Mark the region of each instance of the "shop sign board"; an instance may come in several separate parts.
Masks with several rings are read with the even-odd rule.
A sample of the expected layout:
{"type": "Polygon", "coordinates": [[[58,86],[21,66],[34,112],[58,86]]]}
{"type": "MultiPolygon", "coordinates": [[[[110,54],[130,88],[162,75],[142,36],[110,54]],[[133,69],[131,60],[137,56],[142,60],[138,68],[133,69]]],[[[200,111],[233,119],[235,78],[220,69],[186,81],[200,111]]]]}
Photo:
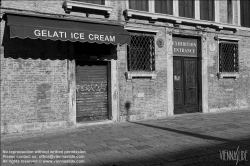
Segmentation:
{"type": "MultiPolygon", "coordinates": [[[[113,35],[109,35],[93,33],[83,32],[73,32],[69,31],[55,30],[35,29],[31,31],[33,31],[33,35],[34,35],[37,37],[43,37],[53,39],[67,39],[75,41],[80,40],[94,41],[107,42],[115,42],[115,36],[113,35]]],[[[32,37],[32,34],[31,35],[32,37]]]]}
{"type": "Polygon", "coordinates": [[[173,55],[176,56],[182,56],[193,57],[197,57],[197,39],[191,38],[185,38],[177,37],[173,37],[173,55]]]}

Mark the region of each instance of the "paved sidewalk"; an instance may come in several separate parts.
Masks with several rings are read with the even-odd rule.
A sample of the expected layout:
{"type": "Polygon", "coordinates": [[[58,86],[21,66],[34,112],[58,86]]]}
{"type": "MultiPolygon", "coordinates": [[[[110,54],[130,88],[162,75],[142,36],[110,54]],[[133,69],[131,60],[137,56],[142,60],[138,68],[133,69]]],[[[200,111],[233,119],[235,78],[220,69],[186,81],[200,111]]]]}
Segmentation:
{"type": "MultiPolygon", "coordinates": [[[[20,134],[13,136],[2,136],[1,143],[2,162],[9,162],[14,155],[13,162],[29,162],[32,160],[35,164],[15,164],[22,166],[32,165],[55,166],[67,165],[88,166],[102,166],[106,165],[115,166],[181,166],[185,165],[196,166],[210,166],[223,165],[227,166],[234,165],[250,165],[250,110],[237,110],[224,112],[205,114],[198,113],[174,116],[163,119],[132,122],[114,123],[106,125],[102,125],[90,126],[50,132],[31,134],[20,134]],[[60,162],[64,161],[69,163],[63,164],[59,164],[55,163],[51,164],[47,163],[38,164],[39,160],[41,162],[60,162]],[[86,163],[72,164],[72,162],[82,162],[83,159],[86,163]],[[37,158],[30,159],[32,156],[37,158]],[[48,157],[54,157],[54,159],[48,157]]],[[[14,164],[3,163],[0,165],[12,165],[14,164]]]]}

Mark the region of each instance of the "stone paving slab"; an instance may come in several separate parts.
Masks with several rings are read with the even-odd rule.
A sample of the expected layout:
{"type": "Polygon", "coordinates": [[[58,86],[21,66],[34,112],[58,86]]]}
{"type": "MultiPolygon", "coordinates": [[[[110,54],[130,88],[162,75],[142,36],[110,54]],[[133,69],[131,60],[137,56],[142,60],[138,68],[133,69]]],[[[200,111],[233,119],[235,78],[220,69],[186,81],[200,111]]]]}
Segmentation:
{"type": "MultiPolygon", "coordinates": [[[[43,132],[6,135],[1,135],[1,161],[6,160],[6,156],[14,156],[16,160],[20,161],[17,154],[6,153],[6,151],[19,151],[25,151],[27,152],[21,155],[28,155],[27,151],[41,152],[32,155],[37,156],[32,160],[37,160],[43,155],[58,155],[61,162],[63,156],[74,161],[85,161],[85,163],[74,163],[70,162],[65,164],[49,163],[20,164],[0,163],[4,166],[11,165],[25,166],[30,165],[40,166],[41,165],[45,166],[49,165],[54,166],[102,166],[106,165],[115,166],[173,166],[193,166],[236,165],[236,161],[231,158],[221,158],[222,152],[233,153],[241,152],[246,154],[244,160],[238,161],[237,165],[250,165],[250,110],[236,110],[232,111],[204,114],[199,113],[195,114],[178,115],[157,120],[148,120],[132,122],[127,122],[88,126],[54,131],[52,130],[43,132]],[[69,158],[69,155],[78,156],[82,155],[85,158],[69,158]],[[44,154],[40,151],[48,151],[44,154]]],[[[53,162],[57,159],[42,158],[42,161],[53,162]]]]}

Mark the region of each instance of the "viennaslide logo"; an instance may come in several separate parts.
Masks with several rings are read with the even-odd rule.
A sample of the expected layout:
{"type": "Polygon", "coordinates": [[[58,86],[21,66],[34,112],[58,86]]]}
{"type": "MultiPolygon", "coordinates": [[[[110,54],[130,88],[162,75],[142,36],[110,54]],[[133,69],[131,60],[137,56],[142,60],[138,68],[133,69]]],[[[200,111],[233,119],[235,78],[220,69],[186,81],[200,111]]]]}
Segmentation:
{"type": "Polygon", "coordinates": [[[219,151],[220,153],[220,159],[224,161],[234,161],[236,162],[236,166],[239,162],[244,161],[248,161],[247,159],[247,155],[248,151],[246,150],[240,150],[239,147],[239,145],[236,150],[223,150],[219,151]]]}

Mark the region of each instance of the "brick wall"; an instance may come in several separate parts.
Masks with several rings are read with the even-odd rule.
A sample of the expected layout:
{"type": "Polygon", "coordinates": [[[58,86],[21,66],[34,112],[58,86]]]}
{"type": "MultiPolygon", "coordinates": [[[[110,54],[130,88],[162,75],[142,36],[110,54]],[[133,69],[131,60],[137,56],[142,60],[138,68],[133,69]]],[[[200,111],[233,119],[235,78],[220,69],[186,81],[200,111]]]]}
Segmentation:
{"type": "Polygon", "coordinates": [[[117,60],[118,66],[119,94],[120,92],[119,104],[120,104],[119,108],[120,112],[121,120],[125,120],[127,119],[134,120],[154,118],[161,117],[165,117],[167,114],[167,74],[166,69],[167,71],[166,62],[167,57],[166,55],[166,39],[165,28],[158,28],[151,26],[146,26],[143,28],[154,29],[154,30],[158,29],[159,31],[155,36],[155,42],[159,38],[163,38],[165,45],[163,48],[159,48],[155,45],[155,53],[156,60],[155,64],[157,77],[154,81],[149,78],[134,78],[131,80],[126,80],[125,74],[127,71],[127,51],[125,45],[121,50],[117,60]]]}
{"type": "MultiPolygon", "coordinates": [[[[92,20],[107,20],[103,15],[92,13],[87,16],[85,10],[83,9],[77,9],[72,10],[70,14],[66,14],[63,8],[62,7],[64,0],[48,0],[44,1],[38,0],[32,0],[26,1],[14,0],[10,1],[6,0],[8,1],[2,1],[2,7],[5,8],[12,9],[16,9],[20,11],[18,12],[32,12],[45,13],[57,16],[58,15],[64,15],[67,17],[79,17],[86,18],[92,20]]],[[[119,6],[122,2],[115,0],[105,0],[108,2],[106,2],[108,6],[112,6],[113,8],[112,12],[109,17],[108,20],[116,20],[121,19],[122,11],[120,10],[121,6],[119,6]]]]}
{"type": "Polygon", "coordinates": [[[218,79],[217,75],[218,71],[218,48],[217,41],[214,40],[215,34],[210,34],[207,39],[208,41],[208,70],[209,92],[209,108],[212,112],[218,109],[234,109],[245,108],[250,107],[250,59],[249,55],[250,37],[242,37],[242,40],[239,41],[239,78],[237,79],[227,78],[229,79],[218,79]],[[212,48],[215,46],[217,48],[212,48]]]}
{"type": "MultiPolygon", "coordinates": [[[[70,121],[70,125],[74,124],[75,115],[73,111],[74,107],[73,103],[75,102],[74,93],[72,89],[74,80],[72,80],[74,73],[74,61],[68,61],[68,46],[66,42],[35,39],[9,39],[6,23],[3,19],[1,22],[1,105],[1,126],[3,132],[12,132],[34,130],[42,130],[45,128],[68,125],[60,122],[70,121]]],[[[64,15],[66,17],[77,19],[82,18],[88,20],[120,20],[122,16],[122,12],[119,6],[121,2],[117,1],[106,1],[108,5],[114,8],[108,19],[102,15],[93,13],[87,16],[83,9],[77,10],[72,10],[71,14],[66,14],[62,6],[64,0],[44,1],[37,0],[29,1],[22,1],[14,0],[12,1],[2,1],[2,12],[7,11],[26,13],[50,15],[56,17],[64,15]]]]}
{"type": "MultiPolygon", "coordinates": [[[[3,25],[1,29],[4,32],[3,43],[4,52],[1,52],[1,126],[6,126],[44,122],[50,122],[69,121],[68,111],[68,96],[67,59],[68,48],[66,42],[35,39],[37,40],[29,39],[18,39],[20,38],[9,39],[8,30],[3,28],[3,25]]],[[[18,130],[27,130],[24,128],[19,128],[18,130]]],[[[9,129],[10,130],[16,130],[14,129],[9,129]]]]}
{"type": "MultiPolygon", "coordinates": [[[[68,61],[68,47],[67,42],[63,42],[47,40],[17,39],[9,39],[7,31],[5,28],[6,24],[3,20],[1,23],[1,53],[1,124],[6,132],[33,129],[43,129],[44,125],[36,125],[46,121],[47,127],[55,127],[55,122],[63,122],[72,120],[74,117],[73,112],[69,112],[69,105],[74,108],[74,76],[74,61],[68,61]],[[28,124],[21,127],[12,128],[4,127],[10,125],[19,125],[22,124],[28,124]],[[71,104],[68,103],[72,97],[71,104]]],[[[155,80],[140,78],[127,81],[125,75],[127,71],[127,56],[126,45],[119,47],[117,63],[117,77],[111,78],[118,80],[119,107],[117,111],[121,120],[132,119],[130,120],[164,117],[168,115],[170,111],[171,93],[167,92],[167,88],[171,88],[167,83],[169,79],[167,74],[171,75],[168,69],[174,66],[167,66],[167,61],[173,61],[172,52],[171,34],[166,34],[167,29],[173,28],[173,24],[169,22],[157,21],[152,24],[146,19],[132,18],[124,24],[151,30],[160,30],[155,36],[155,40],[162,38],[165,43],[164,48],[159,48],[155,45],[156,57],[156,72],[157,76],[155,80]]],[[[243,38],[240,42],[240,78],[235,80],[233,79],[217,79],[218,67],[218,45],[214,38],[216,34],[224,33],[222,30],[215,33],[209,33],[206,40],[207,50],[203,50],[202,54],[207,56],[203,60],[207,58],[208,68],[207,76],[208,80],[208,106],[210,110],[216,110],[222,108],[243,108],[250,107],[250,56],[249,58],[250,32],[240,32],[235,33],[243,38]]],[[[77,11],[73,10],[70,14],[65,14],[62,6],[63,0],[45,1],[2,1],[2,6],[5,10],[26,13],[45,13],[57,16],[64,16],[70,18],[79,18],[93,20],[107,20],[119,22],[124,21],[124,17],[122,12],[126,9],[125,5],[125,1],[120,1],[114,0],[108,1],[109,6],[113,6],[113,11],[108,19],[102,15],[94,14],[87,15],[81,10],[77,11]]],[[[226,1],[220,2],[220,21],[227,24],[227,14],[226,1]]],[[[181,26],[179,28],[188,29],[195,29],[195,26],[181,26]]],[[[193,35],[191,32],[189,36],[193,35]]]]}

